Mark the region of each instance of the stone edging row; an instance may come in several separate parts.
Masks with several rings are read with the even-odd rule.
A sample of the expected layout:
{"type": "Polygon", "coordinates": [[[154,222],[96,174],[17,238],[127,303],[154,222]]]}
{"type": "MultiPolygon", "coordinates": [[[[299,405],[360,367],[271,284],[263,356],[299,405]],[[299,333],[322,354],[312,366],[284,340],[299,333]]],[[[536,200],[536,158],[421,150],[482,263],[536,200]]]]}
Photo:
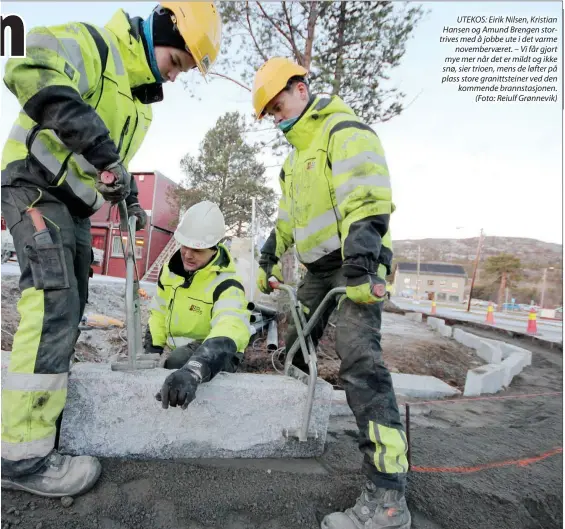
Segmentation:
{"type": "MultiPolygon", "coordinates": [[[[475,396],[496,393],[511,384],[513,378],[519,374],[526,366],[531,365],[532,357],[531,351],[497,340],[487,339],[459,329],[454,329],[446,324],[442,318],[428,317],[427,324],[443,336],[454,340],[466,346],[476,350],[476,355],[488,363],[468,371],[463,396],[475,396]]],[[[406,317],[414,321],[422,321],[422,313],[406,313],[406,317]]]]}

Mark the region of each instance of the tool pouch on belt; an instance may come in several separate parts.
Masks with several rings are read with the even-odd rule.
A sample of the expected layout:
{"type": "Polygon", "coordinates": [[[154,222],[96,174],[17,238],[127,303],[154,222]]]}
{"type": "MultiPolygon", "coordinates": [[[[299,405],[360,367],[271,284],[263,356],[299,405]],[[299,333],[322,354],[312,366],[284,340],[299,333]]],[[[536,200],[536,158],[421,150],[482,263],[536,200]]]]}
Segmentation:
{"type": "Polygon", "coordinates": [[[29,260],[33,279],[34,285],[37,290],[56,290],[69,288],[69,281],[67,269],[65,261],[63,244],[33,245],[28,244],[24,248],[25,253],[29,260]]]}

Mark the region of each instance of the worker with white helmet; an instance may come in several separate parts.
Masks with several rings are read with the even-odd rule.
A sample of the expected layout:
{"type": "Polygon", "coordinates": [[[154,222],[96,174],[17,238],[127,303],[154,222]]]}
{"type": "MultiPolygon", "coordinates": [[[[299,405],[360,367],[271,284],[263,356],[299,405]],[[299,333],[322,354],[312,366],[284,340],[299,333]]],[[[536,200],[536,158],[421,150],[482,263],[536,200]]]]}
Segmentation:
{"type": "Polygon", "coordinates": [[[3,81],[22,106],[1,154],[2,214],[12,235],[21,271],[19,311],[22,316],[15,336],[7,375],[2,391],[2,487],[50,497],[79,495],[89,490],[99,478],[102,468],[96,457],[61,455],[55,449],[58,420],[66,403],[68,373],[87,296],[91,254],[90,216],[107,201],[114,203],[125,200],[129,216],[136,216],[136,230],[144,229],[147,217],[139,203],[137,186],[127,166],[142,145],[152,121],[152,104],[163,100],[163,83],[174,82],[179,73],[198,68],[205,75],[219,55],[222,22],[214,2],[161,2],[146,19],[131,17],[120,8],[103,27],[77,21],[33,28],[26,34],[26,56],[7,60],[3,81]],[[112,172],[113,179],[100,179],[104,172],[112,172]]]}
{"type": "Polygon", "coordinates": [[[173,351],[165,362],[165,368],[177,370],[168,376],[157,396],[164,408],[180,406],[185,409],[195,397],[196,389],[200,383],[210,381],[219,371],[236,372],[251,335],[250,314],[241,278],[237,274],[234,262],[227,248],[220,242],[225,236],[224,217],[217,205],[209,201],[203,201],[191,207],[184,215],[174,234],[175,239],[182,246],[163,267],[159,275],[157,293],[153,299],[145,340],[145,352],[162,354],[166,345],[173,351]]]}

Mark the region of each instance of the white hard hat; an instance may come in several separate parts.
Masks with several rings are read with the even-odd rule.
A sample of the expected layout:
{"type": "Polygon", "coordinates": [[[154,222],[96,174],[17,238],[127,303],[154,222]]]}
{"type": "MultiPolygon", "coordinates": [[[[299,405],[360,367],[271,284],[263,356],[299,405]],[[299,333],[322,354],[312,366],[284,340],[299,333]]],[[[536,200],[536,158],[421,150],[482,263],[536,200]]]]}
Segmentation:
{"type": "Polygon", "coordinates": [[[174,234],[175,239],[183,246],[196,249],[210,248],[215,246],[225,235],[225,226],[224,217],[218,206],[214,203],[209,201],[203,201],[194,205],[187,210],[183,216],[174,234]]]}

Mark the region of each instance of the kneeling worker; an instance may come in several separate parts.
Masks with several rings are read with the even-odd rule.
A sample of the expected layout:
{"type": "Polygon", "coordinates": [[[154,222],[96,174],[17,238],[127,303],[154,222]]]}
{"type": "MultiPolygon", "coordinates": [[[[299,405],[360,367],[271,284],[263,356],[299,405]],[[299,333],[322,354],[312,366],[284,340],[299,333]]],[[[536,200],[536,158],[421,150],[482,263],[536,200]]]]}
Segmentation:
{"type": "Polygon", "coordinates": [[[207,200],[192,206],[185,214],[173,236],[182,246],[163,267],[159,276],[157,293],[153,299],[145,340],[145,353],[162,353],[166,344],[173,350],[164,367],[177,370],[167,377],[157,399],[161,401],[164,408],[180,406],[185,409],[195,397],[197,387],[200,383],[209,381],[220,371],[235,372],[243,356],[243,352],[251,337],[250,315],[242,281],[237,274],[234,262],[227,248],[219,242],[225,237],[224,217],[217,205],[207,200]]]}

